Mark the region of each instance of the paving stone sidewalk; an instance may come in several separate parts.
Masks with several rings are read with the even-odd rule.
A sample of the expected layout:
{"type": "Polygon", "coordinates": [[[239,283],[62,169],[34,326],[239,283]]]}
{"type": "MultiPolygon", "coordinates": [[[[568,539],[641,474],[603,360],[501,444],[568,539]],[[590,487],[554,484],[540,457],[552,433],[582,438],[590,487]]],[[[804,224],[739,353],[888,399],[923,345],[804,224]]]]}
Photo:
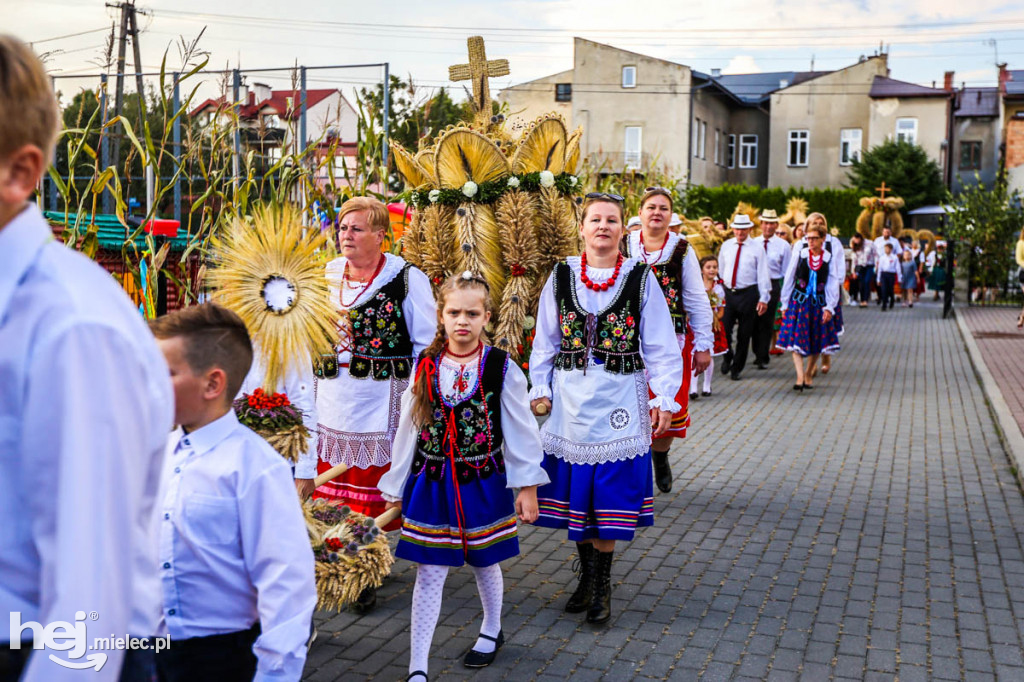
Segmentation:
{"type": "Polygon", "coordinates": [[[1016,321],[1020,312],[1019,308],[995,307],[975,307],[961,306],[956,309],[956,314],[964,317],[985,362],[1020,429],[1024,432],[1024,330],[1016,328],[1016,321]]]}
{"type": "MultiPolygon", "coordinates": [[[[876,307],[845,310],[847,331],[832,375],[819,377],[812,393],[794,394],[790,358],[776,356],[767,372],[748,367],[739,383],[716,375],[712,395],[694,403],[692,435],[673,451],[674,492],[656,497],[656,523],[616,553],[612,622],[597,629],[561,609],[573,587],[572,552],[562,532],[527,527],[522,533],[522,555],[505,564],[506,598],[503,625],[508,640],[492,667],[473,674],[460,661],[476,638],[482,614],[470,570],[451,572],[430,663],[431,679],[526,680],[1024,680],[1024,504],[954,320],[941,320],[941,308],[923,305],[883,313],[876,307]]],[[[308,680],[404,680],[407,672],[409,607],[415,574],[410,564],[399,560],[374,612],[361,618],[349,612],[318,614],[319,637],[306,663],[308,680]]]]}

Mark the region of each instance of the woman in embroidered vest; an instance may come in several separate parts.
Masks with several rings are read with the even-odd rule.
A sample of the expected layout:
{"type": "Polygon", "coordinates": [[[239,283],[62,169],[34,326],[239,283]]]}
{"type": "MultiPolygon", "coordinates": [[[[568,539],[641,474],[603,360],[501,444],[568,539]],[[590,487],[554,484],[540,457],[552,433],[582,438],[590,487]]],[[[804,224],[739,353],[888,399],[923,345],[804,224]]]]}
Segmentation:
{"type": "Polygon", "coordinates": [[[587,612],[587,621],[600,624],[610,619],[610,572],[616,540],[631,541],[637,527],[653,525],[653,487],[650,449],[652,437],[659,438],[669,429],[673,413],[681,409],[674,399],[682,382],[682,359],[668,307],[652,271],[639,258],[624,259],[618,248],[623,228],[621,196],[591,193],[584,204],[581,231],[585,252],[556,265],[541,294],[530,371],[534,414],[551,413],[541,430],[545,453],[544,466],[553,481],[538,491],[540,515],[536,525],[568,529],[568,539],[576,541],[583,571],[578,586],[565,608],[569,613],[587,612]],[[655,397],[649,400],[648,383],[655,397]]]}
{"type": "Polygon", "coordinates": [[[389,507],[401,507],[405,516],[396,555],[419,564],[412,602],[409,679],[426,680],[429,649],[441,606],[442,592],[449,566],[471,565],[475,574],[484,613],[479,639],[463,661],[468,668],[489,666],[504,640],[500,621],[503,598],[503,580],[499,562],[519,554],[516,519],[530,524],[537,519],[536,486],[550,482],[542,464],[540,435],[528,402],[526,377],[505,352],[484,345],[482,331],[491,318],[489,290],[483,278],[468,271],[446,281],[439,293],[440,322],[435,340],[423,353],[413,387],[404,393],[391,470],[381,478],[380,487],[389,507]],[[522,489],[514,501],[513,487],[522,489]]]}
{"type": "Polygon", "coordinates": [[[659,489],[666,493],[671,491],[672,477],[668,454],[674,438],[685,438],[690,419],[688,408],[690,376],[704,372],[709,365],[714,339],[712,328],[713,316],[703,284],[699,262],[695,251],[681,235],[671,231],[672,201],[670,191],[661,187],[649,187],[641,198],[640,213],[643,228],[626,236],[627,255],[638,259],[651,267],[668,305],[684,363],[683,380],[674,400],[682,407],[673,416],[670,428],[653,442],[652,450],[655,481],[659,489]]]}
{"type": "MultiPolygon", "coordinates": [[[[326,265],[330,296],[339,314],[337,355],[322,358],[316,370],[317,447],[319,474],[338,464],[347,464],[351,469],[317,489],[314,496],[350,506],[355,512],[378,517],[386,509],[377,484],[391,463],[391,446],[398,423],[400,398],[410,382],[416,357],[433,339],[436,326],[436,311],[428,277],[399,257],[380,253],[390,218],[385,204],[373,198],[357,197],[345,202],[339,211],[338,239],[341,256],[326,265]]],[[[368,590],[354,608],[365,613],[375,604],[375,592],[368,590]]],[[[398,528],[397,521],[387,529],[398,528]]]]}
{"type": "Polygon", "coordinates": [[[806,244],[791,261],[785,277],[780,299],[784,312],[784,320],[778,343],[785,350],[792,351],[796,375],[794,390],[801,391],[813,388],[811,381],[819,355],[836,353],[840,347],[834,312],[839,301],[839,286],[840,268],[836,267],[837,256],[823,247],[828,234],[824,226],[814,224],[807,227],[806,244]]]}

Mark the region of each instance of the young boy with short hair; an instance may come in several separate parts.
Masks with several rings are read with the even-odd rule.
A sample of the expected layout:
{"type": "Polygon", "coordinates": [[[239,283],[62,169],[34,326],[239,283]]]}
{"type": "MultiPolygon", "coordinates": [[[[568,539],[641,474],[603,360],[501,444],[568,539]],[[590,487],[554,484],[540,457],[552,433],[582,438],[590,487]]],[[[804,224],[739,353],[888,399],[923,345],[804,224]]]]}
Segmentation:
{"type": "Polygon", "coordinates": [[[94,636],[154,636],[159,622],[159,581],[156,568],[156,505],[167,433],[172,425],[172,392],[163,358],[137,310],[111,276],[91,260],[58,242],[37,206],[30,201],[52,156],[61,117],[48,74],[30,48],[19,40],[0,34],[0,521],[0,680],[60,682],[150,679],[153,670],[152,651],[89,650],[88,662],[104,657],[97,669],[88,673],[60,663],[81,665],[87,656],[81,651],[47,649],[46,627],[83,627],[91,645],[94,636]]]}
{"type": "Polygon", "coordinates": [[[169,682],[202,680],[301,679],[316,596],[313,554],[290,470],[284,459],[258,435],[238,422],[231,405],[252,363],[252,347],[245,325],[235,313],[212,303],[179,310],[150,323],[169,367],[175,396],[175,420],[180,426],[168,438],[164,480],[159,562],[163,588],[163,617],[172,645],[156,658],[161,679],[169,682]]]}

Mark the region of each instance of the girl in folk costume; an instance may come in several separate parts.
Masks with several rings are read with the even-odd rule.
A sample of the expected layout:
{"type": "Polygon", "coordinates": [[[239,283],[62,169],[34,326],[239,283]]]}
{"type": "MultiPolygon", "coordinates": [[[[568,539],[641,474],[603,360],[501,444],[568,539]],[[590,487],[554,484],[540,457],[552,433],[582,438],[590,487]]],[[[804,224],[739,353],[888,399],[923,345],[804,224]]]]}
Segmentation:
{"type": "Polygon", "coordinates": [[[526,377],[503,351],[484,345],[482,331],[491,318],[489,289],[483,277],[467,272],[448,279],[439,292],[440,323],[434,341],[422,354],[414,385],[404,394],[391,470],[380,479],[380,488],[390,507],[401,507],[405,516],[396,555],[419,564],[412,602],[410,680],[426,680],[430,645],[439,614],[443,588],[449,566],[472,566],[485,614],[478,641],[463,661],[468,668],[489,666],[504,640],[500,623],[503,595],[503,580],[499,562],[519,554],[516,519],[530,524],[538,518],[536,486],[550,481],[542,466],[540,435],[528,402],[526,377]],[[522,488],[514,501],[512,487],[522,488]]]}
{"type": "MultiPolygon", "coordinates": [[[[711,391],[712,379],[714,371],[714,362],[713,357],[725,354],[728,349],[728,340],[721,319],[724,314],[725,302],[725,292],[719,276],[717,258],[713,256],[706,256],[700,260],[701,271],[705,288],[713,314],[713,323],[714,345],[711,353],[712,357],[704,373],[701,395],[707,397],[712,395],[711,391]]],[[[697,398],[696,384],[700,374],[694,371],[691,381],[692,390],[689,397],[697,398]]]]}
{"type": "MultiPolygon", "coordinates": [[[[428,277],[399,257],[381,253],[381,247],[390,219],[386,206],[374,198],[360,197],[344,202],[339,213],[338,239],[341,256],[326,265],[330,297],[338,313],[339,342],[335,354],[322,358],[317,367],[316,406],[319,419],[317,434],[318,470],[321,474],[337,464],[349,465],[349,470],[317,489],[313,496],[349,506],[356,512],[375,518],[386,509],[377,485],[391,463],[391,446],[398,423],[400,399],[412,376],[416,357],[433,339],[436,326],[436,311],[428,277]]],[[[375,593],[370,589],[357,601],[356,610],[367,611],[375,602],[375,593]]]]}
{"type": "Polygon", "coordinates": [[[811,381],[819,355],[829,355],[839,350],[838,328],[834,313],[839,302],[840,269],[837,262],[843,256],[823,248],[828,232],[822,225],[809,225],[805,238],[806,242],[790,262],[782,289],[781,304],[785,309],[783,328],[779,336],[779,345],[792,353],[797,376],[794,390],[801,391],[813,388],[811,381]],[[804,357],[808,361],[804,367],[804,357]]]}
{"type": "Polygon", "coordinates": [[[570,613],[587,611],[587,621],[600,624],[611,618],[610,573],[616,540],[631,541],[637,527],[653,525],[653,489],[650,448],[652,439],[665,435],[679,406],[674,399],[682,382],[682,359],[671,315],[653,272],[640,258],[624,258],[617,247],[623,231],[622,196],[590,193],[583,207],[581,229],[584,253],[556,265],[541,294],[530,371],[534,413],[551,415],[541,429],[545,451],[544,466],[553,481],[538,491],[540,515],[536,525],[568,529],[568,539],[576,541],[582,570],[578,586],[565,608],[570,613]],[[655,397],[649,399],[648,384],[655,397]]]}
{"type": "Polygon", "coordinates": [[[653,442],[653,462],[656,482],[660,491],[671,492],[672,476],[667,454],[675,437],[684,438],[689,425],[688,396],[691,376],[703,372],[710,362],[713,339],[711,310],[703,284],[697,255],[685,238],[670,230],[673,217],[671,194],[666,188],[650,187],[641,198],[640,211],[642,229],[628,235],[626,241],[627,255],[649,265],[659,284],[669,308],[684,364],[683,382],[674,400],[682,406],[673,416],[671,428],[653,442]]]}

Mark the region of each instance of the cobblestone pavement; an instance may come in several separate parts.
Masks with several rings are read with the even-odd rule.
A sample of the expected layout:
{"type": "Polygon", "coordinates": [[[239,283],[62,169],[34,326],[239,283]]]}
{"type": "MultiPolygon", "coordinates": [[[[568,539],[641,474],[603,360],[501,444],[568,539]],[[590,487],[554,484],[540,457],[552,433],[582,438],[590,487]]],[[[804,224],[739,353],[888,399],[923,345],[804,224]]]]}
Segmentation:
{"type": "MultiPolygon", "coordinates": [[[[939,307],[921,306],[882,313],[877,307],[847,310],[844,348],[829,376],[819,376],[813,393],[795,394],[790,358],[776,356],[767,372],[748,367],[739,383],[716,375],[712,396],[694,403],[692,435],[673,451],[674,492],[656,497],[656,523],[615,554],[613,619],[606,627],[592,627],[561,609],[573,587],[572,546],[555,530],[525,528],[521,556],[505,564],[506,598],[503,625],[508,640],[493,666],[474,675],[460,665],[477,634],[482,614],[470,570],[451,572],[430,664],[432,679],[605,680],[1024,680],[1024,498],[1016,485],[954,320],[942,321],[939,307]]],[[[309,656],[308,680],[402,680],[407,672],[409,607],[415,570],[399,560],[374,612],[360,618],[349,612],[318,615],[320,637],[309,656]]]]}
{"type": "Polygon", "coordinates": [[[973,335],[976,343],[1014,418],[1024,432],[1024,365],[1021,361],[1024,356],[1024,330],[1017,329],[1016,321],[1021,309],[1003,307],[995,308],[961,306],[957,308],[957,315],[962,315],[973,335]]]}

